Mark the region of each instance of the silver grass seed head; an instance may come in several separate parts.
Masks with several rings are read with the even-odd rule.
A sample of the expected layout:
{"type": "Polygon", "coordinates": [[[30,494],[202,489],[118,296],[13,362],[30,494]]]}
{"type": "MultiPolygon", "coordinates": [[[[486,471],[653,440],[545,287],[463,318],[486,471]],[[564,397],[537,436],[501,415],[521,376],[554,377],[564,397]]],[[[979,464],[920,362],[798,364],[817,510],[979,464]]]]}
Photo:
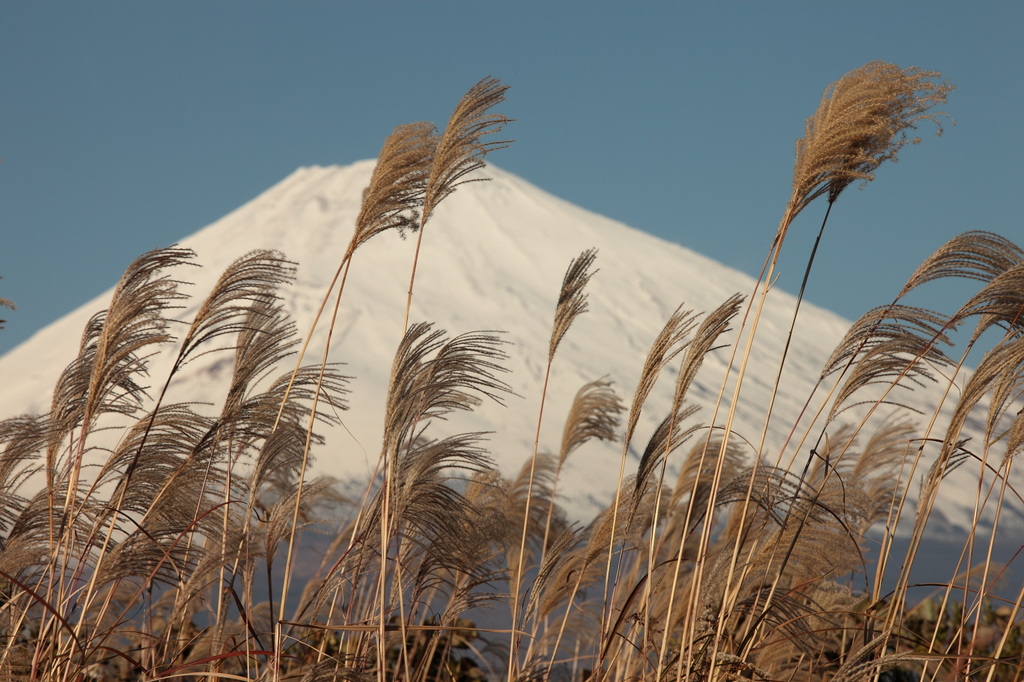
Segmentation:
{"type": "Polygon", "coordinates": [[[942,74],[913,67],[904,68],[882,61],[873,61],[848,73],[827,87],[815,115],[807,119],[804,137],[797,141],[792,194],[776,239],[781,239],[793,218],[818,196],[827,195],[831,204],[847,186],[855,181],[866,183],[874,178],[874,171],[886,160],[896,160],[899,150],[907,144],[918,144],[921,138],[907,135],[926,119],[937,125],[937,135],[942,133],[942,120],[949,115],[930,111],[937,105],[945,103],[954,86],[940,79],[942,74]]]}
{"type": "Polygon", "coordinates": [[[584,251],[576,258],[572,260],[565,274],[559,294],[549,346],[549,362],[553,360],[558,347],[574,320],[588,310],[588,295],[585,289],[591,278],[596,271],[591,269],[597,254],[595,247],[584,251]]]}

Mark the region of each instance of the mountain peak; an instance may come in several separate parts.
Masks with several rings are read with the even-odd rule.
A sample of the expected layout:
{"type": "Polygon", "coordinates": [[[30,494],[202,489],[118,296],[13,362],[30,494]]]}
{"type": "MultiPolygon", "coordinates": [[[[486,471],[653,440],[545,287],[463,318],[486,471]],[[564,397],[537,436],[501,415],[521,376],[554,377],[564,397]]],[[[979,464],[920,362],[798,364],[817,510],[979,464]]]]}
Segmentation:
{"type": "MultiPolygon", "coordinates": [[[[597,272],[588,285],[589,309],[568,331],[553,365],[540,442],[541,451],[557,451],[562,425],[576,391],[586,383],[606,376],[625,400],[633,395],[648,348],[664,324],[678,307],[709,312],[735,293],[750,294],[755,282],[747,276],[684,248],[570,204],[497,167],[485,169],[489,182],[468,182],[442,204],[425,227],[410,320],[429,321],[453,334],[479,330],[501,330],[509,345],[509,381],[516,395],[505,408],[488,404],[458,422],[431,425],[438,438],[457,428],[494,432],[489,449],[507,475],[516,471],[532,454],[550,331],[561,280],[570,260],[588,248],[597,248],[597,272]]],[[[226,266],[251,249],[276,249],[298,264],[296,282],[281,293],[302,335],[307,331],[344,254],[375,162],[369,159],[344,166],[304,166],[241,207],[183,240],[180,245],[193,249],[202,268],[181,273],[196,297],[178,318],[188,320],[226,266]]],[[[369,476],[380,451],[385,396],[393,355],[400,339],[414,243],[392,232],[371,239],[355,253],[334,328],[330,360],[346,363],[345,373],[354,377],[343,427],[329,432],[327,445],[316,452],[318,471],[342,478],[369,476]]],[[[49,392],[60,370],[73,358],[85,321],[109,302],[109,292],[43,330],[0,360],[0,370],[7,381],[0,403],[0,417],[49,409],[49,392]]],[[[850,325],[838,316],[804,302],[783,376],[785,391],[776,398],[763,457],[775,462],[832,348],[850,325]]],[[[757,442],[796,299],[782,291],[773,291],[763,314],[737,414],[736,432],[757,442]]],[[[569,460],[564,474],[566,505],[571,514],[585,519],[609,499],[618,475],[621,443],[590,443],[569,460]]],[[[219,365],[224,355],[212,354],[193,361],[175,389],[178,399],[217,401],[226,384],[219,365]]],[[[706,407],[695,418],[709,420],[721,389],[729,350],[722,348],[709,355],[688,395],[706,407]]],[[[639,449],[665,415],[674,389],[671,375],[658,381],[642,414],[634,447],[639,449]]],[[[306,361],[317,361],[323,352],[329,320],[323,320],[314,334],[306,361]]],[[[160,381],[159,365],[151,375],[160,381]]]]}

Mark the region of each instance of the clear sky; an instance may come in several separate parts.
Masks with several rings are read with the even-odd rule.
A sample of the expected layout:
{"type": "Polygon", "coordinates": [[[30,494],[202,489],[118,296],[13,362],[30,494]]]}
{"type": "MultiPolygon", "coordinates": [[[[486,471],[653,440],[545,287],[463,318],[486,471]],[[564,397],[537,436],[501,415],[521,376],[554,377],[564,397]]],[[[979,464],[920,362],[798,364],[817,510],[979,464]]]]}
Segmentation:
{"type": "MultiPolygon", "coordinates": [[[[1,0],[0,22],[0,295],[17,303],[0,335],[0,353],[112,285],[135,255],[187,236],[244,203],[303,165],[345,164],[375,156],[384,137],[398,124],[426,119],[442,126],[460,95],[481,77],[492,75],[512,86],[501,112],[518,120],[506,130],[517,142],[491,156],[491,161],[574,203],[679,243],[756,276],[789,193],[795,143],[827,84],[874,59],[941,72],[957,86],[946,109],[959,123],[938,140],[926,129],[922,145],[908,148],[861,193],[852,187],[837,201],[809,286],[809,300],[851,318],[890,300],[919,262],[949,237],[969,229],[993,230],[1024,243],[1020,204],[1024,153],[1024,3],[1016,2],[289,2],[20,2],[1,0]]],[[[780,286],[795,292],[825,205],[810,207],[793,226],[780,286]]],[[[949,309],[951,293],[942,288],[918,302],[949,309]]]]}

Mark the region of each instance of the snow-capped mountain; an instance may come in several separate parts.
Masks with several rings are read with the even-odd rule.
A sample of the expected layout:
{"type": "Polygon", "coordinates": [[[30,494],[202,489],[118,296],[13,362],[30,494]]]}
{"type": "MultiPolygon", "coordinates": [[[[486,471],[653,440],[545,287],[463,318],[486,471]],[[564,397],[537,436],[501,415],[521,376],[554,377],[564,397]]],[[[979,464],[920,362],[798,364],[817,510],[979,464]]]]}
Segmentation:
{"type": "MultiPolygon", "coordinates": [[[[492,181],[467,183],[441,205],[426,227],[410,320],[430,321],[452,334],[480,330],[504,330],[510,356],[507,380],[515,391],[506,408],[488,403],[457,426],[493,432],[490,451],[506,473],[514,473],[532,452],[551,325],[560,283],[570,260],[589,247],[598,248],[597,273],[589,283],[589,312],[578,319],[562,343],[554,363],[540,444],[548,452],[558,449],[563,421],[576,391],[586,382],[607,376],[627,403],[631,398],[650,344],[677,306],[708,313],[734,293],[751,294],[753,279],[689,250],[569,204],[494,166],[485,169],[492,181]]],[[[182,271],[198,306],[228,263],[254,248],[276,248],[298,264],[297,281],[282,293],[301,333],[305,333],[347,246],[374,161],[365,161],[342,167],[304,167],[232,213],[180,242],[195,251],[202,268],[182,271]]],[[[393,354],[400,338],[414,242],[388,232],[363,245],[355,255],[338,315],[330,358],[347,364],[343,372],[354,377],[343,429],[331,431],[327,446],[316,452],[318,471],[340,477],[367,476],[378,460],[386,388],[393,354]]],[[[109,292],[49,326],[0,359],[5,384],[0,396],[0,417],[48,410],[50,391],[59,371],[73,358],[85,321],[109,302],[109,292]]],[[[804,303],[762,456],[774,462],[829,354],[850,323],[829,312],[804,303]]],[[[737,413],[736,431],[757,442],[796,299],[781,291],[772,291],[763,314],[737,413]]],[[[621,444],[589,444],[569,460],[563,480],[565,501],[570,513],[584,519],[610,498],[618,474],[621,444]]],[[[227,378],[226,355],[210,354],[192,363],[176,389],[177,397],[218,403],[227,378]]],[[[719,349],[708,357],[688,397],[705,406],[698,418],[708,419],[721,387],[728,349],[719,349]]],[[[638,450],[666,412],[674,387],[669,371],[656,385],[641,420],[634,446],[638,450]]],[[[951,528],[967,526],[976,492],[972,487],[960,501],[951,491],[939,506],[951,528]]],[[[323,349],[326,324],[319,325],[307,360],[318,360],[323,349]]],[[[1024,529],[1024,516],[1014,512],[1002,520],[1024,529]]],[[[444,436],[455,424],[433,425],[444,436]]],[[[194,307],[180,312],[179,319],[189,320],[194,307]]]]}

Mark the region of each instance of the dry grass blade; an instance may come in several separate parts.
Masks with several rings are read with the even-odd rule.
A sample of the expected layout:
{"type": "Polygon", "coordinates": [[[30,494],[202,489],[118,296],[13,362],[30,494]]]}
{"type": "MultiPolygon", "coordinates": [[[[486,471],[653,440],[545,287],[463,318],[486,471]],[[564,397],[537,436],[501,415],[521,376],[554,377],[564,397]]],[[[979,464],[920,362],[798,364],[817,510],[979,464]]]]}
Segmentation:
{"type": "MultiPolygon", "coordinates": [[[[374,604],[378,626],[377,657],[385,657],[384,626],[388,613],[397,610],[403,626],[415,621],[405,609],[405,599],[408,595],[420,604],[421,596],[406,594],[406,579],[415,578],[416,568],[399,559],[391,579],[393,585],[389,591],[385,565],[395,537],[399,539],[398,554],[403,558],[411,551],[420,533],[407,534],[406,530],[421,522],[430,525],[436,520],[457,518],[458,510],[466,508],[459,496],[445,484],[445,478],[439,469],[452,464],[478,462],[482,464],[483,453],[472,443],[478,436],[458,437],[435,443],[423,437],[426,426],[420,427],[422,421],[445,418],[454,411],[473,409],[485,396],[501,402],[502,394],[511,390],[496,375],[507,370],[499,363],[505,359],[500,339],[488,333],[470,333],[448,340],[443,331],[433,330],[428,322],[411,325],[404,335],[393,361],[386,407],[382,448],[383,482],[372,505],[371,514],[363,519],[363,536],[374,535],[379,538],[379,570],[374,604]]],[[[441,535],[452,528],[443,522],[436,530],[441,535]]],[[[408,652],[403,648],[402,664],[408,669],[408,652]]],[[[415,552],[423,556],[422,548],[415,552]]]]}
{"type": "MultiPolygon", "coordinates": [[[[513,553],[518,557],[520,544],[525,556],[542,551],[547,510],[554,508],[554,488],[555,478],[558,473],[558,460],[551,455],[539,452],[537,455],[524,462],[516,475],[507,481],[504,487],[504,499],[503,506],[508,517],[513,519],[520,526],[514,540],[517,547],[508,549],[509,559],[514,569],[523,570],[511,561],[513,553]]],[[[521,563],[527,562],[525,557],[521,563]]]]}
{"type": "Polygon", "coordinates": [[[329,488],[332,482],[328,479],[319,478],[309,482],[304,482],[301,488],[294,484],[280,491],[280,496],[268,501],[265,507],[259,533],[253,534],[262,541],[263,546],[261,554],[266,560],[268,565],[273,563],[275,555],[293,534],[297,533],[305,526],[312,525],[310,510],[316,505],[318,498],[324,498],[331,494],[329,488]],[[296,526],[293,512],[298,499],[304,513],[300,514],[300,522],[296,526]]]}
{"type": "Polygon", "coordinates": [[[524,615],[524,622],[528,622],[536,616],[544,619],[566,603],[566,587],[571,577],[565,573],[565,568],[574,556],[574,550],[578,549],[585,536],[585,530],[575,525],[566,528],[553,538],[551,545],[544,554],[544,560],[538,570],[536,579],[530,591],[530,596],[524,615]]]}
{"type": "MultiPolygon", "coordinates": [[[[248,401],[252,400],[260,382],[267,378],[279,364],[292,354],[298,343],[295,323],[289,320],[276,295],[259,296],[249,307],[237,336],[233,371],[222,411],[224,424],[232,424],[236,421],[230,417],[248,401]]],[[[332,406],[336,409],[345,409],[343,403],[332,406]]]]}
{"type": "Polygon", "coordinates": [[[352,663],[341,660],[333,660],[329,659],[316,664],[303,676],[299,682],[372,682],[375,678],[373,674],[358,667],[353,667],[352,663]]]}
{"type": "MultiPolygon", "coordinates": [[[[268,482],[282,488],[293,484],[301,468],[310,421],[310,406],[316,402],[318,406],[313,422],[330,425],[339,424],[338,413],[347,409],[348,377],[341,374],[339,365],[303,366],[294,371],[273,377],[272,372],[293,353],[298,343],[294,322],[289,321],[276,296],[256,299],[249,309],[237,338],[234,368],[218,425],[220,439],[231,444],[232,456],[237,459],[258,449],[247,483],[253,493],[268,482]]],[[[311,445],[322,445],[323,439],[314,432],[311,445]]]]}
{"type": "Polygon", "coordinates": [[[396,493],[394,497],[395,522],[403,528],[399,534],[422,549],[431,553],[439,564],[455,568],[449,561],[463,567],[473,560],[459,550],[464,544],[460,538],[464,528],[461,521],[471,514],[463,496],[449,484],[458,472],[467,476],[492,470],[492,463],[486,451],[480,445],[484,439],[484,434],[470,433],[451,436],[437,441],[425,440],[418,441],[413,449],[402,456],[394,476],[396,493]]]}
{"type": "MultiPolygon", "coordinates": [[[[813,466],[799,476],[783,470],[764,467],[758,484],[750,487],[759,513],[731,519],[725,534],[741,538],[749,548],[748,575],[762,595],[743,598],[753,613],[759,613],[746,637],[749,643],[769,636],[770,630],[758,632],[778,620],[780,607],[787,628],[798,621],[817,622],[810,640],[824,636],[826,641],[844,630],[844,613],[854,601],[852,594],[844,598],[846,606],[831,603],[822,608],[820,595],[827,595],[835,581],[853,571],[867,570],[860,542],[870,525],[883,516],[899,491],[899,479],[894,475],[903,460],[910,430],[906,422],[884,423],[859,456],[851,452],[855,428],[841,427],[835,438],[841,449],[833,451],[829,440],[813,466]]],[[[786,640],[802,649],[807,638],[788,632],[786,640]]],[[[836,657],[813,664],[808,670],[820,670],[836,657]]],[[[774,645],[768,656],[777,656],[781,647],[774,645]]]]}
{"type": "Polygon", "coordinates": [[[322,445],[323,439],[316,433],[308,434],[310,411],[314,396],[319,393],[328,405],[316,412],[314,421],[329,425],[340,423],[335,411],[349,409],[344,397],[348,392],[349,377],[340,374],[335,366],[326,366],[321,377],[321,367],[305,366],[296,374],[287,398],[284,397],[291,377],[290,373],[277,378],[266,391],[246,399],[227,423],[235,428],[226,431],[224,437],[232,443],[237,452],[242,451],[246,444],[259,444],[259,451],[250,479],[250,484],[256,488],[272,481],[293,483],[298,476],[306,450],[306,439],[313,445],[322,445]],[[279,407],[283,403],[282,417],[275,427],[274,421],[279,407]]]}
{"type": "MultiPolygon", "coordinates": [[[[236,260],[227,267],[199,308],[182,340],[179,352],[159,394],[151,418],[155,419],[167,389],[182,366],[190,360],[221,349],[207,347],[216,339],[230,335],[240,336],[239,343],[253,342],[253,334],[250,330],[254,315],[272,314],[278,287],[293,280],[295,269],[279,252],[267,250],[255,250],[236,260]]],[[[124,469],[126,482],[131,479],[146,442],[144,430],[133,459],[124,469]]],[[[234,405],[230,394],[224,405],[225,410],[231,409],[234,405]]]]}
{"type": "MultiPolygon", "coordinates": [[[[204,442],[214,427],[214,421],[195,412],[187,405],[174,404],[162,406],[127,429],[122,440],[102,466],[96,477],[98,488],[108,484],[118,486],[118,492],[111,497],[118,501],[117,510],[144,514],[156,505],[162,491],[177,474],[187,473],[203,476],[217,454],[204,442]],[[191,465],[188,471],[183,471],[186,461],[191,465]],[[134,475],[127,474],[134,469],[134,475]]],[[[176,489],[173,496],[184,501],[194,488],[181,487],[176,489]]],[[[187,512],[190,519],[195,510],[194,507],[187,512]]]]}
{"type": "MultiPolygon", "coordinates": [[[[888,642],[888,635],[881,635],[864,644],[849,655],[846,661],[832,678],[832,682],[858,682],[868,679],[875,679],[880,672],[893,670],[900,663],[908,661],[925,661],[940,657],[929,655],[915,654],[910,652],[890,653],[881,653],[888,642]]],[[[890,679],[898,679],[894,676],[890,679]]]]}
{"type": "MultiPolygon", "coordinates": [[[[869,497],[878,505],[875,509],[873,520],[889,505],[893,497],[899,494],[902,485],[895,473],[905,460],[916,433],[915,425],[907,419],[894,418],[883,421],[864,445],[859,454],[849,451],[854,442],[842,436],[832,439],[843,447],[833,457],[827,449],[820,462],[828,455],[829,464],[839,470],[846,480],[855,481],[868,492],[869,497]]],[[[853,433],[854,429],[850,428],[848,432],[853,433]]]]}
{"type": "MultiPolygon", "coordinates": [[[[164,274],[163,270],[187,263],[194,254],[188,249],[169,248],[149,252],[132,262],[115,288],[109,309],[93,317],[87,324],[78,356],[62,374],[54,391],[51,410],[53,436],[46,452],[46,486],[49,510],[46,515],[48,522],[60,517],[48,530],[51,570],[55,573],[79,561],[71,556],[83,556],[96,539],[92,516],[87,509],[96,503],[92,498],[96,488],[81,484],[86,455],[91,449],[91,435],[101,416],[112,413],[129,417],[140,411],[147,396],[147,388],[139,380],[147,374],[147,359],[154,347],[171,340],[166,316],[184,296],[178,290],[179,282],[164,274]],[[61,449],[60,440],[69,436],[77,428],[77,433],[62,462],[58,460],[61,449]],[[63,501],[57,497],[63,489],[63,501]]],[[[56,586],[67,597],[66,575],[61,575],[56,586]]]]}
{"type": "MultiPolygon", "coordinates": [[[[623,496],[629,488],[638,489],[625,479],[625,467],[630,445],[644,405],[664,367],[685,348],[684,340],[696,324],[696,318],[692,311],[684,311],[680,305],[668,320],[652,344],[641,370],[641,374],[628,415],[623,441],[615,496],[611,508],[602,524],[607,531],[607,560],[605,564],[605,604],[602,610],[601,638],[608,636],[613,632],[607,629],[612,626],[610,606],[615,600],[615,590],[619,581],[612,581],[612,569],[616,543],[622,541],[621,547],[625,547],[626,536],[620,533],[636,526],[637,506],[630,495],[628,507],[623,496]]],[[[644,502],[650,496],[640,495],[639,499],[644,502]]],[[[602,660],[607,648],[602,649],[602,660]]],[[[669,438],[673,429],[668,429],[669,438]]]]}
{"type": "Polygon", "coordinates": [[[907,144],[919,142],[918,138],[908,138],[907,133],[926,120],[935,123],[941,134],[943,113],[930,113],[932,108],[945,102],[954,86],[937,80],[940,74],[911,67],[906,69],[881,61],[874,61],[848,73],[827,88],[816,113],[806,121],[805,136],[797,141],[792,194],[776,239],[780,242],[793,218],[818,196],[827,195],[831,204],[849,184],[858,181],[871,181],[879,165],[888,160],[895,160],[900,149],[907,144]]]}
{"type": "Polygon", "coordinates": [[[912,390],[923,385],[918,377],[934,382],[934,377],[914,359],[929,351],[931,347],[921,343],[918,337],[906,336],[887,344],[878,346],[866,353],[850,373],[845,382],[835,394],[836,398],[828,416],[828,421],[832,422],[844,411],[860,405],[874,404],[879,405],[886,404],[914,411],[920,411],[908,404],[890,396],[891,389],[898,388],[912,390]],[[853,401],[853,397],[861,391],[872,386],[879,389],[877,394],[870,394],[853,401]]]}
{"type": "Polygon", "coordinates": [[[1010,459],[1015,458],[1024,447],[1024,409],[1018,411],[1010,427],[1006,432],[1007,441],[1005,458],[1010,459]]]}
{"type": "Polygon", "coordinates": [[[489,109],[503,101],[507,86],[492,78],[485,78],[472,87],[462,98],[451,116],[444,132],[437,138],[429,174],[425,187],[416,245],[410,277],[403,323],[403,334],[408,328],[414,287],[424,232],[423,228],[439,204],[461,184],[469,181],[465,176],[482,167],[486,154],[492,150],[506,146],[511,143],[507,141],[483,141],[486,136],[499,132],[510,119],[500,115],[487,113],[489,109]]]}
{"type": "Polygon", "coordinates": [[[472,563],[460,558],[466,553],[458,551],[468,507],[463,498],[448,484],[453,467],[480,473],[490,467],[486,454],[477,444],[482,434],[466,434],[435,441],[424,438],[427,420],[444,419],[453,412],[472,409],[486,397],[500,403],[510,388],[497,376],[507,370],[500,364],[505,358],[501,339],[487,332],[467,333],[449,340],[443,331],[432,330],[430,323],[413,324],[402,340],[394,359],[385,416],[385,430],[383,442],[384,481],[373,502],[372,513],[363,519],[364,535],[380,537],[379,552],[381,564],[376,602],[381,625],[389,609],[398,608],[403,620],[408,616],[403,606],[406,595],[412,600],[410,604],[420,604],[425,584],[418,578],[430,566],[469,571],[472,563]],[[399,558],[393,578],[394,586],[388,592],[383,567],[391,545],[397,537],[399,558]],[[414,594],[405,595],[405,581],[411,577],[414,594]]]}
{"type": "MultiPolygon", "coordinates": [[[[5,538],[0,555],[0,570],[11,575],[30,576],[35,580],[43,574],[42,567],[50,560],[53,544],[50,524],[59,525],[63,517],[62,509],[52,507],[47,489],[28,496],[5,538]]],[[[54,497],[67,495],[66,486],[61,486],[52,491],[54,497]]],[[[79,541],[77,549],[83,548],[79,541]]]]}
{"type": "MultiPolygon", "coordinates": [[[[513,596],[512,609],[512,619],[514,624],[520,620],[520,604],[519,595],[530,533],[529,522],[532,517],[533,487],[536,477],[534,472],[540,461],[539,447],[549,383],[554,359],[558,346],[576,318],[587,310],[587,295],[585,288],[593,274],[590,269],[596,256],[596,249],[587,249],[571,262],[564,276],[556,306],[542,388],[532,455],[528,463],[528,482],[524,504],[522,529],[519,548],[515,555],[517,559],[512,570],[511,591],[513,596]]],[[[556,463],[552,460],[554,473],[549,487],[544,492],[548,501],[546,520],[543,524],[541,557],[540,562],[544,563],[544,550],[550,531],[550,523],[553,518],[555,503],[555,492],[564,456],[560,456],[556,463]]],[[[509,678],[514,676],[518,654],[519,640],[515,640],[509,651],[509,678]]]]}
{"type": "MultiPolygon", "coordinates": [[[[436,131],[431,124],[421,122],[397,127],[384,143],[368,187],[364,190],[361,207],[353,235],[315,314],[310,329],[298,354],[294,372],[298,372],[314,332],[336,285],[338,289],[325,343],[322,365],[326,365],[326,359],[329,352],[335,324],[353,255],[359,246],[378,234],[391,229],[416,229],[416,211],[422,206],[436,142],[436,131]]],[[[284,392],[286,399],[290,388],[284,392]]]]}
{"type": "Polygon", "coordinates": [[[907,335],[912,334],[945,346],[953,345],[943,332],[950,326],[948,319],[939,313],[922,308],[895,304],[873,308],[853,323],[824,365],[821,374],[822,379],[835,373],[845,371],[862,356],[878,346],[890,343],[907,335]]]}

